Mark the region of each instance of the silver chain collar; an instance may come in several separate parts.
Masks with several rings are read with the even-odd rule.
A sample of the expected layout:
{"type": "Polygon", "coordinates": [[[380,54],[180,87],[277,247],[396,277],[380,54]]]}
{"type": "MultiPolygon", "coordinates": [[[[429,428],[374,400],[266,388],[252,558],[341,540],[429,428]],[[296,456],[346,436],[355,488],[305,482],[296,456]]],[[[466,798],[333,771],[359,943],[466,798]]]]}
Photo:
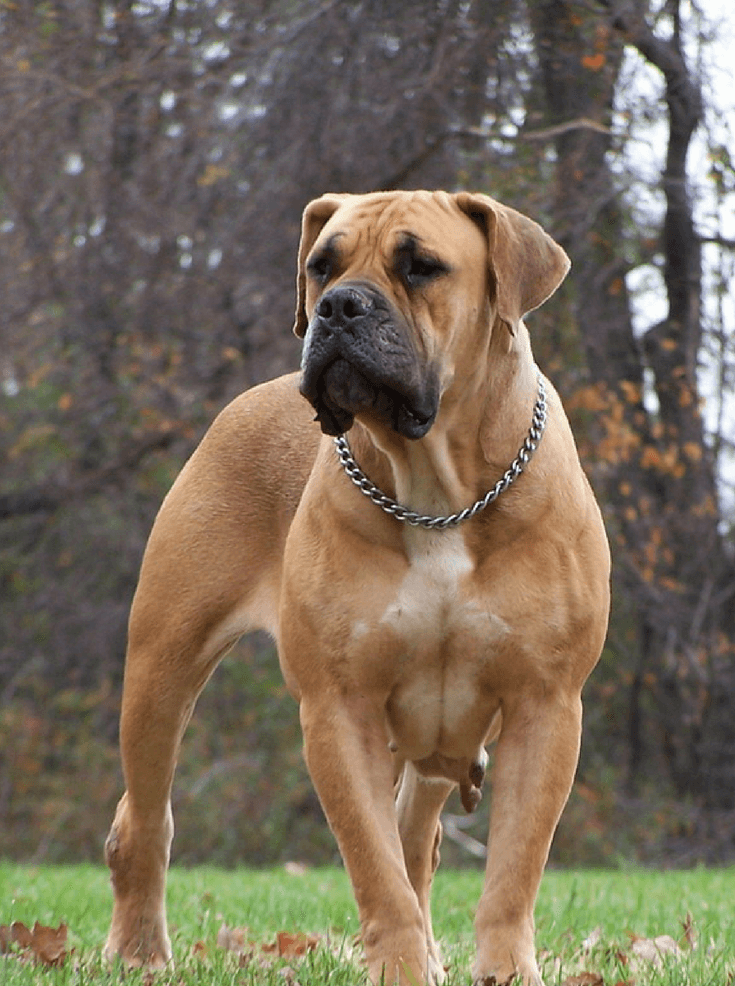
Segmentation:
{"type": "Polygon", "coordinates": [[[528,433],[515,459],[495,486],[471,506],[449,516],[430,516],[416,513],[385,494],[363,473],[352,455],[346,438],[343,434],[334,438],[337,454],[346,473],[359,490],[385,512],[412,526],[442,530],[459,525],[486,508],[505,492],[524,470],[541,440],[547,421],[547,406],[545,385],[540,371],[538,377],[538,392],[528,433]]]}

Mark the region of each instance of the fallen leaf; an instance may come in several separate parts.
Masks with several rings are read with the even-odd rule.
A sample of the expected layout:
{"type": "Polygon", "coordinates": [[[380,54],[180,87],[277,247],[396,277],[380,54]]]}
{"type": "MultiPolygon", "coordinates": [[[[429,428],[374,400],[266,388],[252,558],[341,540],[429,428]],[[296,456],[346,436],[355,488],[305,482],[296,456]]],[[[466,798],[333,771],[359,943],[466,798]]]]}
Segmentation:
{"type": "Polygon", "coordinates": [[[218,931],[217,938],[217,946],[223,950],[237,952],[242,952],[248,943],[247,940],[248,928],[231,928],[223,922],[218,931]]]}
{"type": "Polygon", "coordinates": [[[590,972],[582,972],[582,973],[568,977],[563,981],[562,986],[604,986],[604,981],[602,976],[596,973],[590,972]]]}
{"type": "Polygon", "coordinates": [[[32,932],[21,922],[16,921],[10,925],[11,940],[23,949],[30,948],[33,938],[32,932]]]}
{"type": "Polygon", "coordinates": [[[685,919],[682,921],[683,935],[683,941],[689,948],[693,950],[697,948],[698,937],[691,913],[687,912],[685,919]]]}
{"type": "Polygon", "coordinates": [[[633,955],[642,961],[660,967],[662,963],[663,956],[668,955],[681,956],[681,949],[674,939],[668,935],[661,935],[651,939],[634,937],[631,948],[633,955]]]}
{"type": "Polygon", "coordinates": [[[35,922],[32,930],[23,923],[15,920],[10,926],[4,925],[0,926],[0,955],[12,951],[12,945],[18,946],[20,957],[26,957],[48,966],[62,965],[66,958],[67,925],[62,923],[56,929],[35,922]]]}
{"type": "Polygon", "coordinates": [[[302,956],[308,952],[316,949],[320,940],[318,936],[314,935],[307,935],[302,933],[290,934],[286,932],[281,932],[277,934],[277,942],[278,954],[282,957],[287,957],[302,956]]]}
{"type": "Polygon", "coordinates": [[[66,957],[67,925],[62,922],[57,929],[41,925],[37,922],[33,926],[31,949],[35,957],[45,965],[51,966],[62,965],[66,957]]]}
{"type": "MultiPolygon", "coordinates": [[[[223,950],[236,953],[240,956],[242,965],[250,961],[257,952],[264,960],[271,961],[275,957],[286,958],[301,957],[317,948],[322,940],[321,936],[301,933],[278,932],[274,941],[258,944],[249,939],[249,930],[245,928],[232,928],[223,923],[218,930],[217,939],[217,946],[223,950]]],[[[196,953],[199,945],[203,950],[198,957],[206,955],[206,946],[202,943],[197,943],[192,950],[196,953]]]]}

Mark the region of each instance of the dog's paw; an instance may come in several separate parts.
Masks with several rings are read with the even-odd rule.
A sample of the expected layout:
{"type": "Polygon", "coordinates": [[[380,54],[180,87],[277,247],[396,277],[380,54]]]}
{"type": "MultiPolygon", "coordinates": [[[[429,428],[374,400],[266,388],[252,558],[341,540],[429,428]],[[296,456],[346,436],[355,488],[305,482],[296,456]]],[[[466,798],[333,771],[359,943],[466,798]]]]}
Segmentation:
{"type": "Polygon", "coordinates": [[[525,976],[517,972],[512,973],[508,978],[498,978],[494,975],[481,976],[477,977],[473,980],[473,986],[545,986],[537,969],[533,969],[525,976]]]}
{"type": "Polygon", "coordinates": [[[114,909],[112,925],[102,953],[105,961],[112,965],[118,958],[127,968],[142,968],[153,971],[162,969],[172,964],[172,950],[164,918],[158,915],[153,918],[143,918],[139,915],[131,917],[125,922],[118,907],[114,909]]]}
{"type": "Polygon", "coordinates": [[[534,955],[522,960],[513,960],[512,953],[506,953],[506,960],[487,963],[476,962],[473,971],[473,986],[544,986],[534,955]]]}

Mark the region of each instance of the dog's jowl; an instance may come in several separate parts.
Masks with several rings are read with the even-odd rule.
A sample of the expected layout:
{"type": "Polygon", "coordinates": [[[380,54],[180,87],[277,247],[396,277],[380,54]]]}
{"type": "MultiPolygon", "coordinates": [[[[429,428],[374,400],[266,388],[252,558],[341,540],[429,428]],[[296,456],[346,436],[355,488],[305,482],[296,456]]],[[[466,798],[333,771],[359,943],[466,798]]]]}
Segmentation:
{"type": "Polygon", "coordinates": [[[131,613],[121,723],[125,789],[105,848],[114,886],[114,911],[105,953],[135,965],[162,966],[172,959],[165,914],[165,881],[173,830],[170,796],[179,745],[197,696],[216,664],[242,633],[262,627],[274,634],[286,683],[299,705],[306,762],[354,887],[369,973],[373,983],[439,983],[445,976],[430,918],[430,888],[438,857],[441,807],[455,786],[467,811],[478,804],[490,742],[495,742],[486,880],[476,913],[475,983],[541,982],[534,951],[534,903],[555,828],[572,784],[580,745],[582,685],[597,661],[607,627],[610,558],[599,510],[579,463],[570,429],[556,392],[535,364],[523,316],[553,294],[569,269],[565,252],[533,221],[483,195],[393,191],[360,196],[327,195],[305,208],[298,260],[296,334],[303,339],[302,371],[251,389],[222,411],[162,504],[147,547],[131,613]]]}

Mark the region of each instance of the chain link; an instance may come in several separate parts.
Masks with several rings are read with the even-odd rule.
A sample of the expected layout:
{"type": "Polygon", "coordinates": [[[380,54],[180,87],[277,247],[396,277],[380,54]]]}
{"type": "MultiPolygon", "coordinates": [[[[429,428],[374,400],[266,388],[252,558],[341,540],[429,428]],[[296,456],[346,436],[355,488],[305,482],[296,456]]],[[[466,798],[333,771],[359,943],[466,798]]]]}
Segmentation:
{"type": "Polygon", "coordinates": [[[486,508],[505,492],[524,470],[541,440],[547,421],[547,409],[546,392],[542,374],[538,371],[538,394],[534,406],[531,425],[517,456],[495,486],[471,506],[449,516],[430,516],[416,513],[385,494],[363,473],[352,455],[345,435],[337,436],[334,441],[338,457],[346,473],[358,489],[385,512],[412,526],[442,530],[459,525],[486,508]]]}

